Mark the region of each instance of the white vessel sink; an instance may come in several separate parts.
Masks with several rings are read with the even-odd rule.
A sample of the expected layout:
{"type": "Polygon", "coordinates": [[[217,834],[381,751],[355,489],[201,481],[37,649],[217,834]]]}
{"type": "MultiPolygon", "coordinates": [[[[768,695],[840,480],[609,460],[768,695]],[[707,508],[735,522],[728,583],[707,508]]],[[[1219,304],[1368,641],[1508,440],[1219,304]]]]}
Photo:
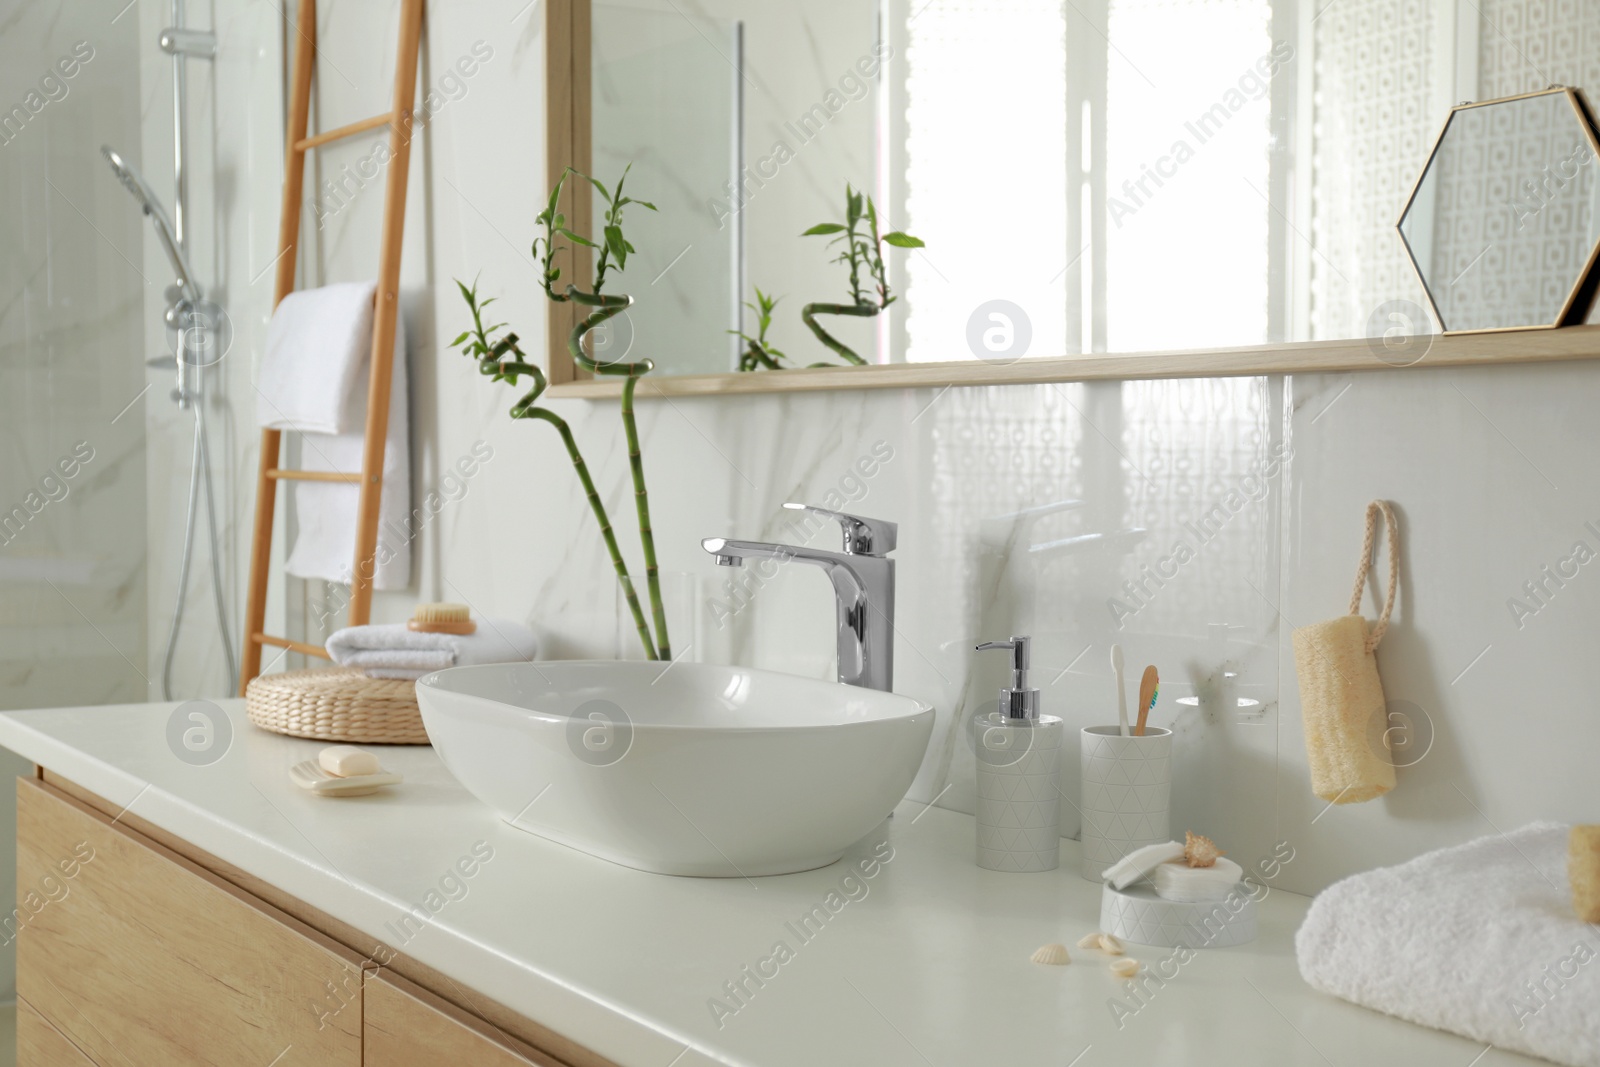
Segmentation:
{"type": "Polygon", "coordinates": [[[516,827],[628,867],[674,875],[754,877],[811,869],[831,863],[887,816],[907,791],[924,755],[935,717],[931,705],[896,694],[760,670],[689,663],[558,661],[463,667],[436,672],[421,679],[416,690],[427,733],[444,763],[468,790],[516,827]]]}

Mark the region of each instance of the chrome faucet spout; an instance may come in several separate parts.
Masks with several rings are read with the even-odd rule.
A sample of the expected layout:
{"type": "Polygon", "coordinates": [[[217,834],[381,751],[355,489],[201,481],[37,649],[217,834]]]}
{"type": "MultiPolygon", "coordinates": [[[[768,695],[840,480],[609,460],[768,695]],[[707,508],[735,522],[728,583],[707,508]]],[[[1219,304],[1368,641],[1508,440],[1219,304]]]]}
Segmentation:
{"type": "Polygon", "coordinates": [[[836,593],[838,676],[843,683],[890,691],[893,683],[893,661],[895,562],[871,550],[876,546],[883,553],[894,547],[896,524],[815,510],[839,521],[844,529],[844,551],[832,551],[794,545],[715,538],[704,538],[701,546],[722,566],[742,566],[747,559],[805,563],[824,569],[836,593]]]}

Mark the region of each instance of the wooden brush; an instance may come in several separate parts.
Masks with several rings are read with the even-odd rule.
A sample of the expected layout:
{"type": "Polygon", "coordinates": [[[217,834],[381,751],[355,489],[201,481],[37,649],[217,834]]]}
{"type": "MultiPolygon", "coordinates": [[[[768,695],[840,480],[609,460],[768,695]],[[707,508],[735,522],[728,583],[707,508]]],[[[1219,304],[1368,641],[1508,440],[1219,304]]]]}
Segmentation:
{"type": "Polygon", "coordinates": [[[463,635],[473,634],[476,630],[476,623],[470,618],[470,610],[466,605],[449,603],[428,603],[418,605],[407,625],[411,631],[463,635]]]}
{"type": "Polygon", "coordinates": [[[1137,724],[1134,732],[1134,736],[1144,736],[1148,716],[1156,701],[1159,688],[1159,679],[1157,669],[1153,664],[1146,667],[1141,679],[1137,724]]]}

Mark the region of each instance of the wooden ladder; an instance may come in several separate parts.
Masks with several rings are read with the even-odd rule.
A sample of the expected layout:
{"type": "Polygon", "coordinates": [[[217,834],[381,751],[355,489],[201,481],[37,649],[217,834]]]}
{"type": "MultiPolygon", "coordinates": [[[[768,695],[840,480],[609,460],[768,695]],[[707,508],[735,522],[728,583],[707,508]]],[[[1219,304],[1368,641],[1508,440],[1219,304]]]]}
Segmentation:
{"type": "Polygon", "coordinates": [[[264,633],[277,484],[288,479],[359,484],[358,516],[349,608],[349,625],[366,625],[370,616],[393,363],[404,218],[423,7],[423,0],[403,0],[391,111],[326,132],[307,137],[310,95],[316,49],[316,1],[299,0],[287,134],[286,163],[274,307],[295,289],[305,161],[308,150],[387,125],[390,131],[390,146],[373,329],[362,467],[359,473],[294,471],[280,467],[281,430],[263,428],[239,696],[244,696],[249,682],[260,674],[263,648],[270,646],[329,659],[325,648],[264,633]]]}

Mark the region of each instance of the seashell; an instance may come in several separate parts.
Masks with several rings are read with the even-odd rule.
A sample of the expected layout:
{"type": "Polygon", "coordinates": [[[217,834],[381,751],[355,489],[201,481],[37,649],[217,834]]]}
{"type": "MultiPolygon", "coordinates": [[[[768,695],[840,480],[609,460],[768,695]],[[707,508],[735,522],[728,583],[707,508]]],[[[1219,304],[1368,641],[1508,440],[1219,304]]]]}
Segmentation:
{"type": "Polygon", "coordinates": [[[1030,958],[1032,962],[1040,964],[1057,965],[1064,965],[1070,963],[1067,947],[1058,943],[1051,943],[1042,946],[1033,952],[1030,958]]]}
{"type": "Polygon", "coordinates": [[[1217,858],[1224,855],[1209,838],[1186,831],[1186,839],[1184,853],[1188,866],[1195,868],[1212,867],[1215,863],[1217,858]]]}
{"type": "Polygon", "coordinates": [[[1125,978],[1131,978],[1139,972],[1141,965],[1137,960],[1129,958],[1123,958],[1113,961],[1110,965],[1110,969],[1119,976],[1125,978]]]}
{"type": "Polygon", "coordinates": [[[1100,949],[1110,955],[1119,956],[1123,954],[1125,950],[1122,942],[1112,934],[1100,934],[1098,938],[1098,945],[1100,949]]]}
{"type": "Polygon", "coordinates": [[[1091,932],[1078,940],[1077,945],[1078,948],[1092,949],[1100,947],[1100,939],[1102,935],[1098,932],[1091,932]]]}

